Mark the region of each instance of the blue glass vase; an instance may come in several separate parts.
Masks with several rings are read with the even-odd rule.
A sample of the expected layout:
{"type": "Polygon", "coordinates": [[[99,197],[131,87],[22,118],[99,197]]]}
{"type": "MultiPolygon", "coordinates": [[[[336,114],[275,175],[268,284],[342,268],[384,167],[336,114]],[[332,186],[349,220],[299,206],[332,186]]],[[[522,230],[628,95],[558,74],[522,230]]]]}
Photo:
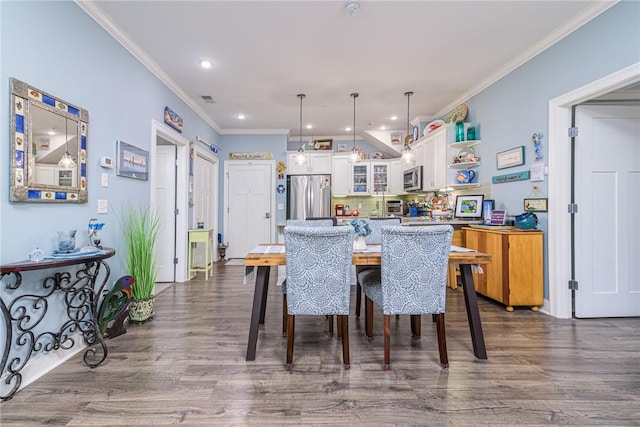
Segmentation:
{"type": "Polygon", "coordinates": [[[464,123],[462,122],[457,122],[455,126],[456,132],[456,142],[460,142],[465,140],[464,129],[464,123]]]}

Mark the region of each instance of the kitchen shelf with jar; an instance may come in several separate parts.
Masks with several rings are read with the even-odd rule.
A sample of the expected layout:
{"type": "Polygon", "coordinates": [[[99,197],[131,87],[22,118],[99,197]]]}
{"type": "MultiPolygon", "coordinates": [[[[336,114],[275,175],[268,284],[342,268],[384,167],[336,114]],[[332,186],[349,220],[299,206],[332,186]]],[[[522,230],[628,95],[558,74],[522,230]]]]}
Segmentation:
{"type": "MultiPolygon", "coordinates": [[[[481,166],[480,158],[476,153],[474,147],[483,142],[479,139],[469,139],[461,141],[454,141],[455,137],[454,132],[449,132],[447,144],[448,161],[450,162],[448,166],[447,181],[448,186],[458,189],[474,188],[479,186],[478,174],[472,170],[481,166]],[[465,182],[465,177],[467,177],[469,182],[465,182]],[[462,181],[458,178],[462,176],[462,181]]],[[[467,135],[471,125],[465,122],[464,127],[464,135],[467,135]]]]}

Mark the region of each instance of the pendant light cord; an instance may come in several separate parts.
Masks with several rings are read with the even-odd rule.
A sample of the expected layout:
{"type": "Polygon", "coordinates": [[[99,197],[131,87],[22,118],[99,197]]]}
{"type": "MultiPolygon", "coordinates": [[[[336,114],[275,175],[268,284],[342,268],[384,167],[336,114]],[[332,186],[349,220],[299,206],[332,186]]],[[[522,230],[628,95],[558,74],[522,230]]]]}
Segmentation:
{"type": "Polygon", "coordinates": [[[302,107],[303,99],[304,99],[306,95],[304,94],[298,94],[297,96],[300,100],[300,124],[299,131],[300,145],[300,149],[302,149],[303,140],[302,139],[302,124],[303,120],[302,111],[302,107]]]}
{"type": "Polygon", "coordinates": [[[356,99],[359,95],[360,94],[355,92],[350,94],[350,95],[353,99],[353,151],[355,151],[356,147],[356,99]]]}
{"type": "MultiPolygon", "coordinates": [[[[407,98],[407,135],[411,134],[410,133],[410,97],[415,93],[411,91],[409,91],[404,93],[404,94],[407,98]]],[[[408,145],[408,144],[409,143],[405,144],[408,145]]]]}

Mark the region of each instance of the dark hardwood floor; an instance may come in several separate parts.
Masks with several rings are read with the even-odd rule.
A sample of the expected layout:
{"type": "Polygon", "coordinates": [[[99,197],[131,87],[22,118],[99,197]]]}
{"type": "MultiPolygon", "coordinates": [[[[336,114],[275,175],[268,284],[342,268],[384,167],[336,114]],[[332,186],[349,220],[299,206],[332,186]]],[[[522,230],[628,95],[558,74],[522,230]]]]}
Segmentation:
{"type": "MultiPolygon", "coordinates": [[[[92,370],[84,365],[79,354],[0,405],[1,426],[63,425],[92,426],[181,424],[186,425],[454,425],[594,425],[623,426],[640,425],[640,319],[560,320],[522,308],[508,314],[502,306],[480,297],[480,306],[489,359],[481,362],[473,357],[462,292],[448,290],[446,322],[450,368],[446,372],[439,367],[435,326],[428,315],[422,318],[422,340],[412,342],[408,315],[392,322],[391,372],[383,371],[382,315],[377,310],[373,343],[364,337],[364,320],[350,316],[351,370],[343,371],[340,341],[327,335],[324,318],[302,317],[297,318],[293,373],[284,371],[286,340],[281,334],[281,290],[275,286],[270,286],[265,328],[261,328],[255,362],[245,362],[253,283],[242,284],[244,267],[216,264],[213,277],[206,283],[202,275],[188,283],[173,285],[156,296],[156,318],[147,324],[127,326],[128,333],[108,341],[109,357],[101,367],[92,370]]],[[[275,267],[270,282],[275,283],[275,267]]]]}

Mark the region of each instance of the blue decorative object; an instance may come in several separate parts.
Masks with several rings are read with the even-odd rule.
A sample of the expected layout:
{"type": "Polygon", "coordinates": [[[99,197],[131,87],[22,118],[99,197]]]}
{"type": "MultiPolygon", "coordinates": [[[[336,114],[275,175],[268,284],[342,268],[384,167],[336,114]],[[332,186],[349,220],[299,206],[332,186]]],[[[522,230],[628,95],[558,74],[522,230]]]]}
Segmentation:
{"type": "Polygon", "coordinates": [[[88,235],[90,244],[96,247],[101,249],[103,247],[100,245],[101,241],[99,234],[99,231],[104,227],[105,223],[99,223],[96,218],[91,218],[88,227],[88,235]]]}
{"type": "Polygon", "coordinates": [[[372,233],[372,231],[367,221],[360,219],[355,219],[350,222],[350,224],[354,229],[356,236],[362,237],[366,237],[372,233]]]}
{"type": "Polygon", "coordinates": [[[535,229],[538,223],[538,218],[533,212],[527,212],[516,216],[515,220],[515,224],[516,228],[521,229],[535,229]]]}
{"type": "Polygon", "coordinates": [[[535,132],[532,136],[532,141],[534,145],[535,155],[535,160],[539,160],[542,159],[541,143],[540,141],[541,137],[536,133],[535,132]]]}
{"type": "Polygon", "coordinates": [[[279,184],[277,187],[277,191],[279,194],[283,194],[285,191],[285,186],[283,184],[279,184]]]}

